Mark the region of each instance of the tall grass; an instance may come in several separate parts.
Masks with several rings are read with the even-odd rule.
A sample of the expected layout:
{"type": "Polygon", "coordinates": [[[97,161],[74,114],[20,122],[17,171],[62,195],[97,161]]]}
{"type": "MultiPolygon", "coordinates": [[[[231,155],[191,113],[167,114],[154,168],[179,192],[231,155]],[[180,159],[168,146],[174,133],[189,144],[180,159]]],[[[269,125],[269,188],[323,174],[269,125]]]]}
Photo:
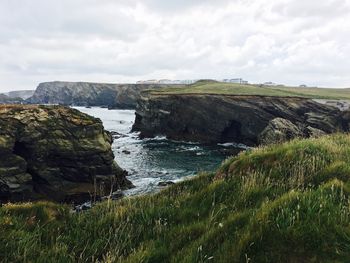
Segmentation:
{"type": "Polygon", "coordinates": [[[191,85],[176,87],[169,87],[160,89],[152,90],[152,94],[210,94],[233,95],[251,95],[262,96],[295,97],[302,97],[320,99],[342,99],[346,100],[350,99],[350,89],[321,88],[309,87],[305,88],[301,87],[277,86],[265,86],[250,84],[239,84],[218,82],[206,81],[202,81],[191,85]]]}
{"type": "Polygon", "coordinates": [[[0,208],[0,259],[4,262],[350,262],[350,135],[337,134],[316,139],[296,140],[284,144],[263,147],[248,151],[225,161],[217,173],[203,173],[190,180],[172,186],[157,194],[100,203],[90,210],[82,213],[71,213],[68,206],[43,202],[20,204],[7,204],[0,208]]]}

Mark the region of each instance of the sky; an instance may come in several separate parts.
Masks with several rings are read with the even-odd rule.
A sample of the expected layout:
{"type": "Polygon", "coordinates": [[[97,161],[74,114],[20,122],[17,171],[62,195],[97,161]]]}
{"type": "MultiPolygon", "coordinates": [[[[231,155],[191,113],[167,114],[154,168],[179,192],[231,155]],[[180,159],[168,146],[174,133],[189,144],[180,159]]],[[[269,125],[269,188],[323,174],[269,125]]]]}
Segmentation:
{"type": "Polygon", "coordinates": [[[58,80],[121,83],[133,82],[148,79],[220,79],[241,77],[253,83],[260,83],[269,81],[290,85],[306,84],[310,86],[333,87],[350,87],[350,0],[321,0],[317,1],[305,0],[179,0],[175,1],[149,0],[0,0],[0,92],[13,90],[34,89],[41,82],[58,80]]]}

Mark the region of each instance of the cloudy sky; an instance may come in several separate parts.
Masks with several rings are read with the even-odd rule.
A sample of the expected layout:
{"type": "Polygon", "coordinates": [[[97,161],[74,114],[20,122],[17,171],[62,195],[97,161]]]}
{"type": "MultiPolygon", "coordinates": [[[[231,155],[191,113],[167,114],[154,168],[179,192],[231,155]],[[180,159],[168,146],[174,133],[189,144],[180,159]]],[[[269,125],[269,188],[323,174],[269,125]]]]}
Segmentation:
{"type": "Polygon", "coordinates": [[[225,78],[241,77],[252,82],[275,81],[273,82],[297,85],[302,84],[333,87],[350,87],[350,0],[321,0],[317,1],[299,0],[180,0],[174,1],[152,0],[0,0],[0,91],[23,89],[34,89],[39,82],[58,80],[105,82],[134,82],[141,79],[164,78],[178,79],[225,78]]]}

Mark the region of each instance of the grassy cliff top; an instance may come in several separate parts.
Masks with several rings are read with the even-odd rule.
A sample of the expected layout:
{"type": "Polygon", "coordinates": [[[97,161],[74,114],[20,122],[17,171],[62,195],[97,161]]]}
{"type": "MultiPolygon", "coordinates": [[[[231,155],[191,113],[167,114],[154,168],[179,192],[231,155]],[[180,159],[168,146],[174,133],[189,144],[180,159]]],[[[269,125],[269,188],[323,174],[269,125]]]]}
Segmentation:
{"type": "Polygon", "coordinates": [[[208,94],[231,95],[251,95],[262,96],[301,97],[325,99],[350,99],[350,89],[342,89],[306,87],[269,86],[263,86],[248,84],[249,85],[227,83],[212,81],[200,81],[193,84],[179,87],[172,87],[160,89],[152,91],[152,94],[208,94]]]}
{"type": "Polygon", "coordinates": [[[5,262],[350,262],[350,135],[337,134],[316,139],[296,140],[284,144],[262,147],[242,153],[238,156],[226,160],[216,173],[204,173],[190,180],[179,183],[157,194],[100,203],[90,210],[82,213],[72,214],[67,206],[49,203],[6,204],[0,207],[0,258],[5,262]]]}
{"type": "Polygon", "coordinates": [[[10,117],[14,118],[18,120],[25,120],[28,122],[38,121],[43,122],[47,121],[51,123],[56,124],[60,121],[68,121],[73,124],[80,125],[92,125],[97,123],[101,124],[100,120],[89,115],[81,112],[79,110],[64,106],[56,105],[32,105],[10,104],[5,104],[0,106],[0,121],[2,118],[7,119],[10,117]]]}

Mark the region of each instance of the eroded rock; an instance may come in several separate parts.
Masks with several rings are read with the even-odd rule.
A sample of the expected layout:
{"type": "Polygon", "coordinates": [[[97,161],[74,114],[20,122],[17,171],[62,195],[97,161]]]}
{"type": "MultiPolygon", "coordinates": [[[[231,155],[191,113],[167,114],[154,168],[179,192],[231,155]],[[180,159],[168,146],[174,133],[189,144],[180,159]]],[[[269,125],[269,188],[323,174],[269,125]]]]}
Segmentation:
{"type": "Polygon", "coordinates": [[[143,97],[138,103],[136,111],[136,119],[132,131],[140,131],[140,137],[152,137],[164,135],[169,139],[209,143],[224,143],[229,142],[242,143],[249,146],[253,146],[263,143],[282,141],[298,137],[304,137],[317,136],[321,134],[327,134],[339,131],[348,131],[350,115],[332,106],[321,104],[307,98],[293,97],[244,96],[201,94],[161,94],[143,93],[143,97]]]}
{"type": "Polygon", "coordinates": [[[102,196],[121,188],[126,188],[132,185],[125,177],[127,173],[116,164],[111,148],[112,136],[104,130],[101,120],[97,119],[73,109],[59,106],[36,106],[9,105],[0,107],[0,201],[17,201],[39,199],[45,199],[70,202],[86,200],[92,196],[102,196]]]}
{"type": "Polygon", "coordinates": [[[293,138],[302,137],[304,136],[304,133],[302,129],[297,125],[286,119],[280,118],[276,118],[272,120],[271,120],[267,126],[259,135],[259,140],[258,140],[260,144],[268,144],[277,143],[293,139],[293,138]]]}
{"type": "Polygon", "coordinates": [[[136,106],[136,102],[140,97],[141,91],[148,89],[154,89],[171,86],[172,85],[150,84],[112,84],[100,83],[78,82],[73,82],[56,81],[52,82],[45,82],[39,84],[32,97],[26,100],[28,103],[41,104],[59,104],[66,105],[89,106],[99,106],[110,109],[120,108],[121,109],[134,109],[136,106]]]}

